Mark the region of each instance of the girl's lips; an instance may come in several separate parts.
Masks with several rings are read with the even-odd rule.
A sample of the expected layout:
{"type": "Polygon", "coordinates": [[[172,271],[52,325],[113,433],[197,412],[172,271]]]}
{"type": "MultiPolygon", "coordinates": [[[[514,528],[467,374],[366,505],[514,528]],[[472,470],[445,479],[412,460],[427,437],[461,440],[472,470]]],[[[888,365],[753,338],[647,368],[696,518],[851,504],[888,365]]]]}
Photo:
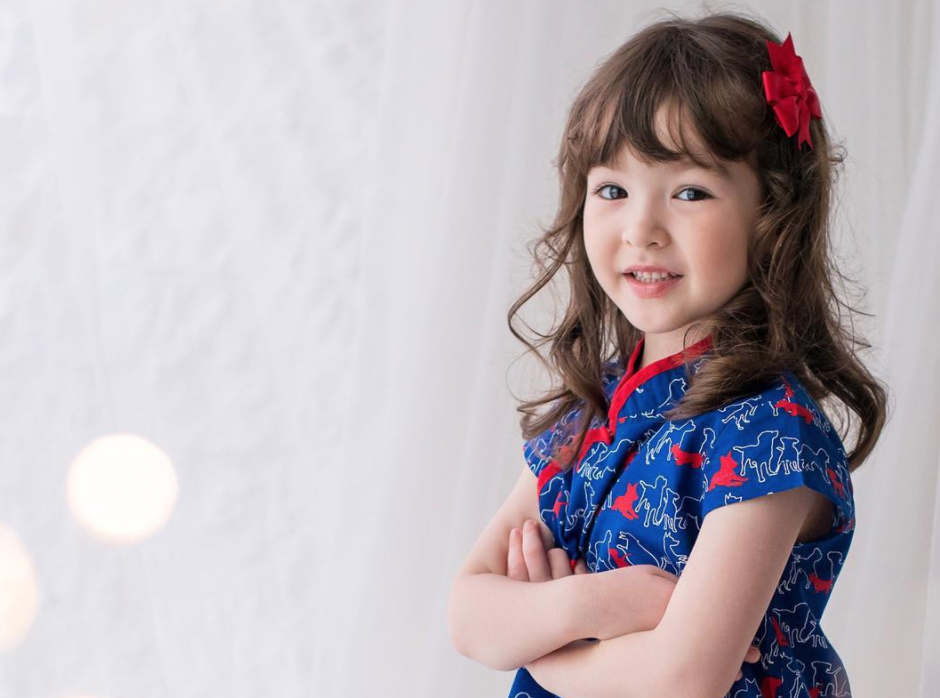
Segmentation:
{"type": "Polygon", "coordinates": [[[684,277],[680,276],[660,281],[646,283],[635,278],[633,274],[625,274],[628,283],[636,295],[641,298],[652,298],[662,296],[678,284],[684,277]]]}
{"type": "Polygon", "coordinates": [[[624,273],[629,273],[638,271],[647,272],[654,272],[667,273],[681,276],[678,273],[666,268],[650,265],[632,265],[624,270],[624,273]]]}

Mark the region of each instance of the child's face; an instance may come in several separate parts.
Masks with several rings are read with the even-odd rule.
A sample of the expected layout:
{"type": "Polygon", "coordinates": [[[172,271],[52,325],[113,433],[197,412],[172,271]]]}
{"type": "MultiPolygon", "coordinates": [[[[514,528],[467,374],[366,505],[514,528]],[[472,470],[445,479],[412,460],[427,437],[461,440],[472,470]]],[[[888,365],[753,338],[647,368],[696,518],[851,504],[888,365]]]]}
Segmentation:
{"type": "MultiPolygon", "coordinates": [[[[692,322],[720,308],[740,290],[747,280],[747,249],[760,204],[760,183],[753,167],[743,162],[726,163],[730,178],[697,167],[692,163],[657,163],[646,167],[625,148],[614,170],[598,166],[589,171],[584,212],[584,240],[591,268],[602,288],[635,327],[647,334],[662,335],[657,344],[681,348],[684,329],[692,322]],[[658,266],[683,276],[655,296],[647,295],[651,289],[623,272],[634,264],[658,266]]],[[[661,111],[656,122],[662,141],[670,144],[661,111]]]]}

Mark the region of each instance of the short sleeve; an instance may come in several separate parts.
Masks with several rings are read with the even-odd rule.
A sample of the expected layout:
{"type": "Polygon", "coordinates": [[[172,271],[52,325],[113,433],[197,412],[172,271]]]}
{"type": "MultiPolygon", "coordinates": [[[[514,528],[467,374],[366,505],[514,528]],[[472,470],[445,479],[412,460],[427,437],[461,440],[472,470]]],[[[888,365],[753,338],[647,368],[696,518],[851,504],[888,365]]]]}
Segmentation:
{"type": "Polygon", "coordinates": [[[805,485],[827,497],[835,504],[833,527],[838,529],[853,516],[850,477],[842,444],[826,418],[802,390],[794,392],[789,384],[785,384],[784,397],[773,391],[733,404],[724,410],[728,423],[718,432],[704,468],[706,481],[701,506],[702,519],[715,508],[796,488],[805,485]]]}

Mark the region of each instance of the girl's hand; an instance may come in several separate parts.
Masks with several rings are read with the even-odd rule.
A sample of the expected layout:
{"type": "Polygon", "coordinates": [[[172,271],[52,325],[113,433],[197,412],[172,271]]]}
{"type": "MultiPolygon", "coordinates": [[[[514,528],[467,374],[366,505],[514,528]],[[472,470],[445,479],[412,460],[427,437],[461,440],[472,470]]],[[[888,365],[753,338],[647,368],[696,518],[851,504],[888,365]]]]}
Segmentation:
{"type": "MultiPolygon", "coordinates": [[[[759,648],[755,645],[751,645],[745,654],[744,661],[749,662],[757,662],[761,655],[759,648]]],[[[743,676],[742,670],[741,672],[740,669],[736,677],[736,680],[740,680],[743,676]]]]}
{"type": "Polygon", "coordinates": [[[507,576],[522,581],[540,582],[553,580],[565,576],[588,573],[587,565],[582,558],[577,561],[574,571],[572,571],[570,560],[563,548],[553,547],[546,551],[546,542],[543,537],[541,523],[527,519],[522,529],[513,528],[510,533],[507,561],[507,576]]]}

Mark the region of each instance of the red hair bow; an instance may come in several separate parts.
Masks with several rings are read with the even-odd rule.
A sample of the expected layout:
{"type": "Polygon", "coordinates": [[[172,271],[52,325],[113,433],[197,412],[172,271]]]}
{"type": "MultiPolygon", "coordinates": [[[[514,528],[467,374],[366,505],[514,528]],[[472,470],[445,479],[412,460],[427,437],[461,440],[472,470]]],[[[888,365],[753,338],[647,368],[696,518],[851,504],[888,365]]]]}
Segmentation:
{"type": "Polygon", "coordinates": [[[798,147],[805,141],[813,148],[809,128],[811,116],[818,119],[822,117],[818,96],[811,84],[804,67],[802,58],[795,53],[790,32],[783,44],[765,41],[774,70],[762,72],[764,90],[767,101],[773,107],[777,123],[783,128],[787,135],[791,136],[799,129],[798,147]]]}

